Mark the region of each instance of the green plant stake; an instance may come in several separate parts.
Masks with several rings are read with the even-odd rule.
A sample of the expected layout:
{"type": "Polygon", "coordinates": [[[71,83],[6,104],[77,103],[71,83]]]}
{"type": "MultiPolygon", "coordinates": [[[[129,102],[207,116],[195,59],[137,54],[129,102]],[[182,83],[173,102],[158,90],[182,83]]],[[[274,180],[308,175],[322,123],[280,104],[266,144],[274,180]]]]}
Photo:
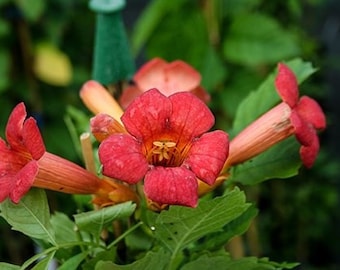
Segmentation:
{"type": "Polygon", "coordinates": [[[132,76],[134,72],[134,63],[130,51],[128,40],[122,20],[120,11],[125,7],[125,0],[91,0],[89,5],[91,10],[97,13],[96,30],[94,52],[93,75],[93,79],[105,85],[114,84],[132,76]]]}

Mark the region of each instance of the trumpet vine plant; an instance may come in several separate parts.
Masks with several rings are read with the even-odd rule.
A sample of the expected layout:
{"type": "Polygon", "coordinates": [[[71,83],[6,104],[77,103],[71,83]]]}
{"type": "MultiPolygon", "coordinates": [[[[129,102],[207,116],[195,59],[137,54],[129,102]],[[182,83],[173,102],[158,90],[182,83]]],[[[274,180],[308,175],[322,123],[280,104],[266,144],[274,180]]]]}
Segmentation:
{"type": "Polygon", "coordinates": [[[299,263],[281,261],[276,263],[269,258],[252,256],[234,257],[226,248],[227,244],[247,231],[259,211],[247,198],[241,187],[258,184],[272,178],[288,178],[299,173],[300,167],[311,168],[317,160],[320,145],[318,133],[326,127],[325,115],[317,101],[310,97],[299,95],[299,85],[317,70],[309,63],[297,58],[277,63],[264,81],[239,104],[232,126],[229,130],[216,127],[217,117],[210,105],[214,98],[201,84],[202,76],[195,68],[183,60],[167,61],[159,57],[152,58],[136,70],[127,48],[127,40],[121,24],[120,12],[124,1],[91,1],[91,7],[97,15],[94,77],[88,79],[79,90],[79,97],[88,111],[88,127],[80,137],[84,163],[79,165],[47,150],[35,117],[27,116],[27,109],[24,102],[19,102],[13,109],[4,128],[5,136],[0,139],[0,215],[11,227],[33,239],[39,248],[37,253],[20,265],[1,262],[0,269],[51,269],[55,264],[58,269],[181,269],[185,270],[194,269],[294,269],[299,263]],[[69,216],[59,210],[51,214],[46,189],[72,196],[85,196],[87,207],[69,216]],[[115,31],[111,36],[107,31],[115,31]]]}

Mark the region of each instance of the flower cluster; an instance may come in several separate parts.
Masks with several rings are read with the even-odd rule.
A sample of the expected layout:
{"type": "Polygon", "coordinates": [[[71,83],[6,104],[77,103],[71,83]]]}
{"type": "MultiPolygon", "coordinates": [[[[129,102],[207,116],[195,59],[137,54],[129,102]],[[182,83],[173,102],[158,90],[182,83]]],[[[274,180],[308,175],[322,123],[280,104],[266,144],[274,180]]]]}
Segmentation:
{"type": "Polygon", "coordinates": [[[263,152],[275,144],[293,135],[297,138],[301,145],[300,152],[302,163],[307,167],[312,167],[319,150],[319,142],[317,131],[325,128],[326,124],[325,115],[316,101],[307,96],[299,97],[297,80],[293,72],[283,63],[279,64],[275,84],[276,90],[283,101],[261,116],[242,131],[229,142],[228,134],[221,130],[210,131],[214,124],[214,116],[205,103],[211,98],[200,85],[201,78],[198,72],[182,61],[167,62],[157,58],[144,65],[134,76],[134,84],[126,87],[118,103],[97,81],[89,81],[84,84],[80,92],[80,96],[84,103],[95,115],[90,121],[91,131],[100,143],[98,153],[104,178],[100,178],[76,164],[46,151],[43,141],[35,120],[31,117],[27,118],[24,103],[17,104],[10,116],[6,128],[6,141],[0,138],[0,203],[8,197],[15,203],[19,202],[32,186],[75,194],[94,194],[94,203],[103,206],[130,200],[137,202],[139,198],[129,185],[142,185],[147,202],[157,205],[156,209],[162,209],[163,205],[180,205],[193,207],[197,205],[199,196],[214,188],[225,180],[229,167],[242,163],[263,152]]]}

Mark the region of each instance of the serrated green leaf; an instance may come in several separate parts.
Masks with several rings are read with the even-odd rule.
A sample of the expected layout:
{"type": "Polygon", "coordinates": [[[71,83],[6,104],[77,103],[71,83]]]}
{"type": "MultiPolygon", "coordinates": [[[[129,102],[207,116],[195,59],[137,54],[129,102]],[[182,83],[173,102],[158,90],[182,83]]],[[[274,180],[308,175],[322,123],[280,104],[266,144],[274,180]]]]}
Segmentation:
{"type": "Polygon", "coordinates": [[[120,204],[100,209],[74,215],[75,221],[79,229],[92,233],[94,236],[98,237],[104,228],[110,224],[115,220],[131,216],[137,206],[131,202],[126,202],[120,204]]]}
{"type": "Polygon", "coordinates": [[[181,270],[205,270],[213,268],[217,269],[230,270],[271,270],[292,269],[299,264],[293,263],[279,263],[270,261],[266,258],[246,257],[240,259],[232,260],[228,254],[223,255],[219,254],[218,255],[212,256],[204,255],[199,257],[198,259],[187,264],[182,267],[181,270]]]}
{"type": "Polygon", "coordinates": [[[297,56],[300,50],[291,34],[280,27],[276,20],[266,15],[257,13],[255,14],[247,13],[249,14],[238,15],[232,23],[229,34],[224,41],[223,51],[226,58],[230,61],[246,65],[259,65],[263,64],[274,63],[282,59],[290,57],[297,56]]]}
{"type": "Polygon", "coordinates": [[[246,203],[244,193],[235,187],[235,189],[227,193],[223,196],[207,201],[202,201],[195,209],[177,206],[173,206],[167,211],[163,211],[156,220],[155,227],[155,235],[174,255],[185,247],[190,243],[209,233],[215,232],[220,230],[227,224],[241,215],[251,204],[246,203]]]}
{"type": "Polygon", "coordinates": [[[51,217],[50,221],[54,230],[56,242],[59,244],[62,244],[71,242],[75,242],[79,239],[77,239],[77,235],[75,229],[75,223],[69,219],[69,217],[63,213],[57,212],[55,212],[51,217]]]}
{"type": "Polygon", "coordinates": [[[299,145],[295,138],[291,137],[277,144],[258,156],[242,164],[236,166],[232,168],[230,178],[227,180],[238,182],[244,185],[253,185],[274,178],[288,178],[297,174],[301,164],[299,153],[299,145]]]}
{"type": "Polygon", "coordinates": [[[201,256],[196,260],[190,262],[184,265],[181,269],[182,270],[207,270],[212,268],[217,269],[225,269],[226,265],[230,262],[231,258],[226,254],[224,255],[219,255],[211,256],[205,255],[201,256]]]}
{"type": "Polygon", "coordinates": [[[239,216],[233,220],[223,227],[221,231],[216,232],[206,235],[202,240],[199,245],[195,246],[194,248],[190,249],[191,252],[206,251],[208,250],[211,251],[217,250],[223,247],[232,238],[236,236],[241,235],[249,228],[250,224],[255,216],[257,215],[258,211],[254,206],[251,206],[239,216]]]}
{"type": "Polygon", "coordinates": [[[117,248],[114,246],[108,250],[103,251],[96,253],[94,257],[88,260],[83,264],[82,265],[82,270],[91,270],[95,269],[96,264],[100,261],[114,261],[116,257],[116,252],[117,248]]]}
{"type": "Polygon", "coordinates": [[[147,253],[144,257],[140,259],[135,261],[134,263],[126,265],[119,265],[112,262],[104,261],[98,262],[96,266],[95,270],[113,270],[111,269],[120,270],[136,270],[134,269],[142,270],[146,270],[155,269],[160,270],[167,269],[168,261],[169,263],[170,254],[163,250],[164,249],[160,249],[157,251],[151,251],[147,253]]]}
{"type": "Polygon", "coordinates": [[[58,269],[59,270],[74,270],[78,269],[78,267],[83,260],[85,259],[88,254],[87,252],[83,252],[83,253],[78,254],[70,258],[61,265],[58,269]]]}
{"type": "Polygon", "coordinates": [[[236,260],[232,260],[225,265],[225,269],[228,270],[232,270],[236,269],[241,270],[275,270],[288,269],[292,269],[298,265],[299,264],[293,263],[285,263],[285,262],[281,264],[276,262],[272,262],[267,259],[268,258],[245,257],[245,258],[238,259],[236,260]]]}
{"type": "MultiPolygon", "coordinates": [[[[276,74],[276,69],[270,74],[269,74],[262,84],[258,87],[256,91],[251,92],[240,104],[237,110],[233,125],[233,129],[232,134],[234,135],[239,132],[245,127],[261,115],[277,104],[281,100],[275,89],[274,81],[276,74]]],[[[298,58],[285,63],[292,69],[296,76],[299,83],[301,83],[305,80],[312,74],[317,70],[311,66],[311,62],[305,62],[298,58]]]]}
{"type": "Polygon", "coordinates": [[[20,201],[17,205],[8,200],[8,199],[0,204],[1,216],[11,225],[13,230],[19,231],[33,238],[42,239],[47,241],[55,245],[56,244],[54,234],[50,222],[50,217],[49,208],[46,196],[45,191],[41,189],[32,188],[20,201]]]}
{"type": "Polygon", "coordinates": [[[20,269],[20,266],[12,264],[1,262],[0,263],[0,269],[5,270],[16,270],[20,269]]]}
{"type": "Polygon", "coordinates": [[[52,252],[38,262],[32,269],[33,270],[48,270],[50,263],[53,258],[55,254],[55,250],[54,252],[52,252]]]}

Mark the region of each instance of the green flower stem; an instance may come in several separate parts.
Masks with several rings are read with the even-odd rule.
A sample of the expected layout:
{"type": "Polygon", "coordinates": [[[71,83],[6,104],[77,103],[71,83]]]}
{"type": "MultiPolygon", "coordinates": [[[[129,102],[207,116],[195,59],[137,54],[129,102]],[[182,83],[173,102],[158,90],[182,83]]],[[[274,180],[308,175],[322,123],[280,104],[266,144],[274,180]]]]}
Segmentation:
{"type": "Polygon", "coordinates": [[[123,239],[129,234],[131,233],[143,224],[143,222],[141,221],[139,222],[127,230],[117,238],[111,243],[109,244],[107,248],[108,250],[110,249],[119,242],[123,239]]]}

